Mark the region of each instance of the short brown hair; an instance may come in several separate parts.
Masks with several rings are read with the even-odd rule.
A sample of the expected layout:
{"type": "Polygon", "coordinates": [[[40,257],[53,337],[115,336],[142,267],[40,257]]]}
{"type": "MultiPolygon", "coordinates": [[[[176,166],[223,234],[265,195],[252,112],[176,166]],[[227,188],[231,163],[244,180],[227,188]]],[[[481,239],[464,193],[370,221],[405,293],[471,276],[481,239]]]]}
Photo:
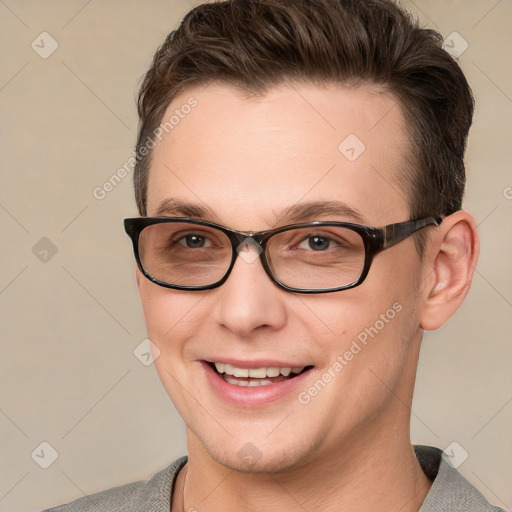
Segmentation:
{"type": "Polygon", "coordinates": [[[138,99],[140,122],[134,180],[137,206],[141,215],[146,215],[147,184],[152,152],[142,156],[140,151],[154,135],[171,101],[185,89],[214,82],[228,83],[249,92],[262,94],[270,88],[288,82],[338,83],[347,86],[369,83],[378,85],[398,98],[402,106],[412,147],[409,163],[413,170],[402,174],[409,190],[409,206],[411,218],[448,215],[461,208],[465,182],[464,152],[474,107],[471,90],[458,64],[442,47],[442,37],[437,31],[423,28],[407,13],[390,0],[231,0],[202,4],[188,13],[177,30],[170,33],[155,55],[152,65],[144,77],[138,99]]]}

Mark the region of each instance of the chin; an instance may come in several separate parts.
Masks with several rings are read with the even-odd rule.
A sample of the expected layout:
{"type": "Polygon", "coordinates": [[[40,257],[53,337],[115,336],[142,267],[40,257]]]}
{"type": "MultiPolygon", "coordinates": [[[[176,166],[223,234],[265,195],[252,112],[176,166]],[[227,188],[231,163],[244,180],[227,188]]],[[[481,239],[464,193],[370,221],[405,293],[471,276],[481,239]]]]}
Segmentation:
{"type": "Polygon", "coordinates": [[[215,443],[211,446],[203,445],[209,456],[217,463],[231,470],[242,473],[255,474],[270,474],[285,473],[309,464],[310,460],[314,457],[313,453],[314,451],[312,446],[306,446],[303,439],[296,442],[295,446],[289,445],[284,447],[282,443],[278,448],[268,441],[262,440],[258,443],[253,443],[249,441],[241,442],[241,448],[235,446],[221,449],[219,445],[215,443]]]}

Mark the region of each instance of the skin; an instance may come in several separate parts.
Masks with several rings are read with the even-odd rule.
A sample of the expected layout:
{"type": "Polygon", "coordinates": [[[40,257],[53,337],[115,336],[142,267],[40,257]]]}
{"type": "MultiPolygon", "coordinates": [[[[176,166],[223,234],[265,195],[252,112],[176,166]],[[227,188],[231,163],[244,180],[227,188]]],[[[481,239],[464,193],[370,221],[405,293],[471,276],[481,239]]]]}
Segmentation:
{"type": "MultiPolygon", "coordinates": [[[[154,363],[164,386],[186,424],[189,461],[184,500],[185,510],[232,511],[303,510],[342,511],[418,511],[431,485],[416,461],[409,439],[410,410],[422,331],[439,327],[455,312],[467,293],[479,251],[474,219],[462,210],[444,220],[440,227],[427,228],[431,236],[425,255],[419,259],[412,237],[377,255],[365,283],[353,289],[321,295],[298,295],[281,290],[267,277],[258,259],[250,264],[239,257],[228,280],[218,289],[190,292],[165,289],[150,282],[137,271],[137,282],[150,337],[161,353],[154,363]],[[326,372],[364,329],[372,325],[396,302],[403,308],[307,405],[299,403],[296,393],[260,408],[230,406],[213,393],[201,369],[201,360],[270,358],[314,365],[303,392],[326,372]],[[257,447],[259,459],[250,463],[237,455],[248,442],[257,447]]],[[[276,216],[286,208],[307,201],[339,200],[360,213],[360,223],[377,227],[410,219],[406,191],[401,188],[398,176],[409,148],[402,111],[393,96],[368,85],[351,90],[335,84],[322,87],[303,84],[273,88],[262,97],[251,99],[227,85],[213,84],[206,88],[186,90],[169,105],[169,114],[193,96],[199,103],[154,149],[148,187],[148,216],[155,216],[161,203],[173,197],[209,209],[205,219],[239,230],[263,230],[293,222],[276,216]],[[337,148],[348,134],[356,134],[367,148],[355,161],[349,161],[337,148]]],[[[182,511],[184,471],[180,471],[171,510],[182,511]]],[[[345,213],[309,217],[301,221],[320,220],[356,221],[345,213]]],[[[170,210],[159,214],[184,216],[170,210]]]]}

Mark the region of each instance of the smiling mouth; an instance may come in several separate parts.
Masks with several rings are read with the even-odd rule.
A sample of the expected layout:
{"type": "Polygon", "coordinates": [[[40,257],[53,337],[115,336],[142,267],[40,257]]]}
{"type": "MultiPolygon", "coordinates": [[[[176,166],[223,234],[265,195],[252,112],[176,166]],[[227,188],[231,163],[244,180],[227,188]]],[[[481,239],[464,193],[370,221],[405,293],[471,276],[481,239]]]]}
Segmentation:
{"type": "Polygon", "coordinates": [[[271,367],[249,368],[239,368],[226,363],[208,362],[209,366],[227,383],[244,387],[251,387],[264,386],[292,379],[312,368],[312,365],[300,367],[271,367]]]}

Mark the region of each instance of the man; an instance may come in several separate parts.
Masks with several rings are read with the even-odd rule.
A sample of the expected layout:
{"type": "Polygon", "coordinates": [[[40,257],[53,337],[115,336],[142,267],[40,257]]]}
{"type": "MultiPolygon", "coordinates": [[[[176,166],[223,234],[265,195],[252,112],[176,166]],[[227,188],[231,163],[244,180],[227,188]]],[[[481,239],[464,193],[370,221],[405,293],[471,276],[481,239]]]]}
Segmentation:
{"type": "Polygon", "coordinates": [[[432,447],[411,447],[409,435],[410,409],[422,333],[442,326],[463,302],[471,282],[479,247],[475,221],[461,206],[465,178],[463,157],[473,111],[472,93],[457,63],[442,49],[439,34],[420,28],[390,0],[237,0],[202,5],[191,11],[158,51],[143,83],[139,99],[140,126],[134,182],[140,218],[124,221],[135,248],[138,286],[159,375],[187,427],[188,457],[183,457],[151,479],[89,496],[54,510],[211,511],[483,511],[497,510],[432,447]]]}

